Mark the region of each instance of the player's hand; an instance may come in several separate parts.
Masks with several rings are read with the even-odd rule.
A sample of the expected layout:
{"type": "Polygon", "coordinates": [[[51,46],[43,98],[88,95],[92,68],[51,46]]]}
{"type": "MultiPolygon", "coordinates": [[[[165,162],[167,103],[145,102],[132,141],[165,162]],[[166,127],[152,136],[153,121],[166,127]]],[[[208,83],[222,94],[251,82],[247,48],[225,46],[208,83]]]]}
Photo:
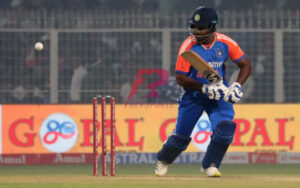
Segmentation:
{"type": "Polygon", "coordinates": [[[229,88],[228,93],[229,94],[224,97],[224,101],[228,102],[233,104],[239,102],[243,95],[243,91],[240,84],[236,82],[234,82],[234,84],[233,82],[229,88]]]}
{"type": "Polygon", "coordinates": [[[204,84],[202,88],[202,92],[207,95],[209,99],[215,100],[219,100],[224,98],[227,94],[228,96],[228,88],[221,82],[213,84],[204,84]]]}

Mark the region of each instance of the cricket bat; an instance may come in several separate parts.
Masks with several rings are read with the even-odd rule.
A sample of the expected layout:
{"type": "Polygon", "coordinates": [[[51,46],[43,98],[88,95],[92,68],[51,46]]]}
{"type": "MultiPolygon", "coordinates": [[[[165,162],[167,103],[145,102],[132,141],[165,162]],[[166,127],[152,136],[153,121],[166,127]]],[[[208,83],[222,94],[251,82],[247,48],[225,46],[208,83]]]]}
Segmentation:
{"type": "Polygon", "coordinates": [[[213,68],[209,66],[207,62],[199,55],[195,52],[191,50],[190,50],[182,53],[181,56],[186,60],[205,78],[211,83],[217,83],[221,81],[222,79],[213,68]]]}

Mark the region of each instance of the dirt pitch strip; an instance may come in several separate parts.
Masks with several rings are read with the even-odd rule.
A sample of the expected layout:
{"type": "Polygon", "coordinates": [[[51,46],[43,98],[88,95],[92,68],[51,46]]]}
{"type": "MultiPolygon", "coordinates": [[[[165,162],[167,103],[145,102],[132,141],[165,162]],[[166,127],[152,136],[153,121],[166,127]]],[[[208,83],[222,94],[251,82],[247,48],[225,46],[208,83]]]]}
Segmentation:
{"type": "Polygon", "coordinates": [[[300,165],[224,165],[223,174],[222,178],[207,178],[204,174],[200,173],[197,165],[175,165],[169,168],[170,174],[164,177],[157,177],[153,175],[153,165],[129,165],[119,166],[116,177],[104,177],[100,176],[96,177],[92,176],[92,169],[91,165],[80,165],[70,166],[29,166],[7,167],[0,166],[0,188],[35,188],[39,187],[48,188],[81,188],[85,187],[110,188],[146,188],[187,187],[191,188],[208,187],[216,188],[220,187],[225,188],[248,188],[252,187],[273,188],[279,188],[283,187],[294,188],[300,188],[300,165]]]}

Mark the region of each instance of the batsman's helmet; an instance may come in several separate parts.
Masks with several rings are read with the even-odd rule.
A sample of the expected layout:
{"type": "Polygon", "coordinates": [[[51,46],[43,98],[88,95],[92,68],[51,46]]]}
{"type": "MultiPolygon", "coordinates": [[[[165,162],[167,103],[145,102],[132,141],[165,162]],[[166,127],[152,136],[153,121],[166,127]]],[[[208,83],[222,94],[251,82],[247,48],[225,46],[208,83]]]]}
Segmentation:
{"type": "Polygon", "coordinates": [[[208,26],[213,26],[213,27],[215,31],[215,26],[218,22],[218,18],[217,14],[215,10],[209,7],[203,6],[199,6],[194,12],[191,18],[189,19],[188,24],[190,28],[208,26]]]}

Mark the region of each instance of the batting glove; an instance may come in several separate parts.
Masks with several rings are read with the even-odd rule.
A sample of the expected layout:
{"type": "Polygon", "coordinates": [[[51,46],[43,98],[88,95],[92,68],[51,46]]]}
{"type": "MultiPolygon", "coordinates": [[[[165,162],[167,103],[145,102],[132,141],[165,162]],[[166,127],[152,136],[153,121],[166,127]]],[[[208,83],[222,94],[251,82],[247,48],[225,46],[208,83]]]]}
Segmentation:
{"type": "Polygon", "coordinates": [[[243,95],[243,91],[240,84],[236,82],[234,82],[234,84],[233,82],[229,88],[228,93],[229,94],[224,97],[224,101],[228,102],[233,104],[239,102],[243,95]]]}
{"type": "Polygon", "coordinates": [[[223,99],[227,94],[228,96],[228,88],[221,82],[213,84],[204,84],[202,88],[202,92],[207,95],[209,99],[214,100],[218,100],[223,99]]]}

